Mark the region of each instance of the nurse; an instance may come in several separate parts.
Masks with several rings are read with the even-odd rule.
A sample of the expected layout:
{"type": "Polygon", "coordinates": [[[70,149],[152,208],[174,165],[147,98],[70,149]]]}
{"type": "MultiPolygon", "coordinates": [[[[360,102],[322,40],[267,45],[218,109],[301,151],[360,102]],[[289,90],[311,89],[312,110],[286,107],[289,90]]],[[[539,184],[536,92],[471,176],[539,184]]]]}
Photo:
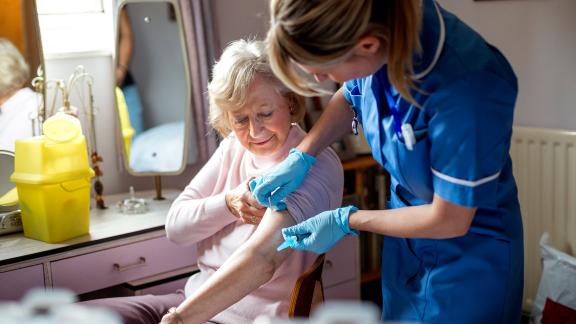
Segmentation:
{"type": "Polygon", "coordinates": [[[509,151],[517,86],[515,74],[504,56],[477,33],[433,0],[343,1],[271,0],[272,23],[267,38],[272,69],[284,83],[300,94],[311,96],[324,93],[318,84],[302,76],[301,69],[320,82],[328,79],[342,84],[311,131],[283,162],[255,180],[253,194],[261,204],[280,206],[283,199],[299,186],[316,159],[317,153],[361,123],[374,157],[391,175],[391,195],[388,210],[358,210],[354,205],[323,212],[297,225],[283,229],[285,239],[297,238],[294,249],[324,253],[345,235],[357,235],[359,230],[384,234],[382,270],[383,320],[415,320],[430,323],[516,323],[520,322],[523,282],[523,237],[520,211],[509,151]]]}

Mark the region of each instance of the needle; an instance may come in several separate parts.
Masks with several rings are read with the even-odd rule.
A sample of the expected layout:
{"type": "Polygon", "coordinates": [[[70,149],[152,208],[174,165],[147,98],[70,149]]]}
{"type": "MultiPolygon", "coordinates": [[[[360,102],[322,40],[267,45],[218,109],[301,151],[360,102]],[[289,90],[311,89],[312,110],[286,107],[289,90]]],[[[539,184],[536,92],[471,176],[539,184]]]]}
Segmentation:
{"type": "Polygon", "coordinates": [[[298,239],[294,236],[290,236],[292,237],[289,237],[282,243],[277,247],[277,251],[280,251],[289,247],[293,247],[295,244],[297,240],[298,239]]]}

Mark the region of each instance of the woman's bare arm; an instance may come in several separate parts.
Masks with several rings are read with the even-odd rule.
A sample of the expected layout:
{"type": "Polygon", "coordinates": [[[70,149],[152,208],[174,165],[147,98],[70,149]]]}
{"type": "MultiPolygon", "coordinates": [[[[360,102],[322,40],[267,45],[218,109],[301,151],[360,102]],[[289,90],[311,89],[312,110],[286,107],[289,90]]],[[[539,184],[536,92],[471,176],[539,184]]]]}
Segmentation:
{"type": "Polygon", "coordinates": [[[367,231],[395,237],[418,238],[445,239],[466,235],[473,220],[477,208],[473,208],[456,205],[445,200],[438,195],[434,195],[432,204],[385,210],[360,210],[351,214],[349,218],[349,226],[354,229],[363,231],[367,231]]]}
{"type": "Polygon", "coordinates": [[[123,83],[132,57],[133,49],[133,34],[128,14],[125,7],[120,11],[119,22],[119,39],[117,56],[116,77],[116,83],[119,87],[123,83]]]}
{"type": "Polygon", "coordinates": [[[177,311],[186,323],[204,323],[271,279],[276,270],[290,254],[292,250],[288,248],[277,253],[276,248],[283,240],[280,229],[295,224],[293,219],[286,211],[278,212],[268,209],[256,231],[249,240],[238,249],[218,270],[214,275],[180,305],[177,307],[177,311]]]}

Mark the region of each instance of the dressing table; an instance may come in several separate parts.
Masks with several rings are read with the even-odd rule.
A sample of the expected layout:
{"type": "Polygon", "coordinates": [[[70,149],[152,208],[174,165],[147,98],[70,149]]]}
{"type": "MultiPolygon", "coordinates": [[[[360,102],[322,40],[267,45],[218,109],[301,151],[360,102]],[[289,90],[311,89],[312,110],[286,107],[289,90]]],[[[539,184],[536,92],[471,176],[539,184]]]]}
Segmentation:
{"type": "MultiPolygon", "coordinates": [[[[31,287],[50,287],[67,288],[79,294],[97,290],[130,281],[159,275],[193,267],[196,263],[195,246],[185,247],[169,242],[165,236],[164,226],[165,216],[172,202],[179,192],[166,190],[164,194],[167,199],[160,201],[149,199],[150,210],[143,214],[121,214],[115,204],[129,195],[116,195],[105,197],[111,208],[104,210],[92,209],[90,217],[90,233],[61,243],[51,244],[27,238],[21,232],[0,237],[0,300],[17,300],[31,287]]],[[[139,193],[138,197],[153,197],[153,192],[139,193]]]]}
{"type": "MultiPolygon", "coordinates": [[[[0,300],[19,300],[28,289],[35,287],[67,288],[78,294],[90,292],[132,281],[146,282],[148,278],[168,277],[173,273],[191,272],[196,266],[196,246],[180,246],[169,241],[165,235],[164,224],[167,211],[179,192],[175,190],[166,190],[162,192],[166,199],[160,201],[148,199],[150,210],[144,214],[121,214],[116,207],[117,202],[128,197],[128,193],[104,197],[110,207],[105,210],[91,209],[90,222],[90,233],[61,243],[51,244],[25,237],[22,232],[0,236],[0,300]]],[[[359,269],[358,238],[350,236],[344,239],[326,255],[323,276],[323,282],[326,299],[359,299],[359,269]]],[[[138,193],[139,197],[153,198],[155,193],[151,191],[138,193]]]]}

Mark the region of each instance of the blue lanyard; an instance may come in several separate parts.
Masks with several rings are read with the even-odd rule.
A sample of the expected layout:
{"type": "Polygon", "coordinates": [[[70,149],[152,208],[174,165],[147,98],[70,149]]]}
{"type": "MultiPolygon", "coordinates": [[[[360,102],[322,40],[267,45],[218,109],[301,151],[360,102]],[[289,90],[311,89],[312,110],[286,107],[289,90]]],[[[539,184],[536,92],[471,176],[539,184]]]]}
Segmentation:
{"type": "Polygon", "coordinates": [[[400,95],[396,101],[389,90],[391,87],[388,80],[385,78],[386,87],[384,88],[384,92],[388,103],[391,115],[392,115],[394,131],[400,141],[400,138],[404,143],[407,150],[412,151],[415,144],[416,144],[416,140],[412,126],[410,123],[402,124],[402,116],[399,110],[399,103],[401,99],[400,95]]]}
{"type": "Polygon", "coordinates": [[[402,117],[399,111],[398,104],[401,99],[400,95],[396,101],[393,96],[389,90],[391,86],[386,78],[385,83],[385,87],[384,91],[393,121],[394,130],[398,138],[402,138],[402,117]]]}

